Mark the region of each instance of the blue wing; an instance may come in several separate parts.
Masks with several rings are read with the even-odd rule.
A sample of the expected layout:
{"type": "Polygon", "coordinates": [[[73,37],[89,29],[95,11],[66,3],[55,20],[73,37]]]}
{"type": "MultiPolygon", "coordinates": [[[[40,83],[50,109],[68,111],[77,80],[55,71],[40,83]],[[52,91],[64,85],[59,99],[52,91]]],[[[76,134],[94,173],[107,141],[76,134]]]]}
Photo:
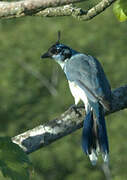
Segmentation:
{"type": "Polygon", "coordinates": [[[70,81],[74,81],[78,86],[84,90],[90,100],[96,102],[94,101],[98,101],[107,109],[109,109],[111,98],[111,89],[108,81],[106,77],[102,67],[98,60],[91,56],[79,53],[79,54],[74,55],[71,59],[67,61],[65,68],[65,72],[68,80],[70,81]]]}

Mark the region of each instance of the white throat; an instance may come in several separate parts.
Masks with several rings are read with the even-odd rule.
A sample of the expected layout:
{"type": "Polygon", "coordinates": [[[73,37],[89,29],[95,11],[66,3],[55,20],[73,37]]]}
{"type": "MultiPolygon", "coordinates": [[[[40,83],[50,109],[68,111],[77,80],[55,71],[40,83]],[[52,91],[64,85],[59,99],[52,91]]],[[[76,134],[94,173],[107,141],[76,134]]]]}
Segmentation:
{"type": "Polygon", "coordinates": [[[64,69],[65,63],[66,62],[57,61],[57,63],[62,67],[60,68],[64,69]]]}
{"type": "Polygon", "coordinates": [[[52,56],[55,60],[61,67],[64,71],[64,67],[66,63],[67,59],[65,60],[63,60],[61,59],[65,57],[63,57],[59,54],[58,55],[54,55],[52,56]]]}

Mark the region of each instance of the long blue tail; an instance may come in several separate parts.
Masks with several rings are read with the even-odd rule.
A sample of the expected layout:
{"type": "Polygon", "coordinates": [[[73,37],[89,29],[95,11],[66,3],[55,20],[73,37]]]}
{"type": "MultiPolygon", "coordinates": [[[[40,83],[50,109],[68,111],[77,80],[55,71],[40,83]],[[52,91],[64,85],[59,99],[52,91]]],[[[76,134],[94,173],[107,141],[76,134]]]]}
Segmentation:
{"type": "Polygon", "coordinates": [[[108,158],[109,150],[108,139],[106,130],[106,126],[104,117],[103,106],[98,103],[97,103],[92,106],[92,110],[91,110],[87,113],[84,121],[82,137],[82,143],[83,151],[88,155],[90,159],[92,164],[95,165],[98,158],[98,153],[99,151],[103,154],[102,155],[104,162],[108,163],[108,158]]]}

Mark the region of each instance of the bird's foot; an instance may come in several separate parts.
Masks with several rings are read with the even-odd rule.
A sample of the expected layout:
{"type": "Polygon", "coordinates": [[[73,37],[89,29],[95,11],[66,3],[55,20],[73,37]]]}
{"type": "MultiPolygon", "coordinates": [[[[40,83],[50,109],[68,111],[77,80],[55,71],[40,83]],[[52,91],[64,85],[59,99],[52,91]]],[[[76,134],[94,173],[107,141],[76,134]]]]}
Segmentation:
{"type": "Polygon", "coordinates": [[[69,109],[75,112],[75,114],[79,117],[81,117],[82,116],[79,110],[77,110],[81,108],[81,106],[78,106],[74,104],[72,105],[71,105],[69,109]]]}

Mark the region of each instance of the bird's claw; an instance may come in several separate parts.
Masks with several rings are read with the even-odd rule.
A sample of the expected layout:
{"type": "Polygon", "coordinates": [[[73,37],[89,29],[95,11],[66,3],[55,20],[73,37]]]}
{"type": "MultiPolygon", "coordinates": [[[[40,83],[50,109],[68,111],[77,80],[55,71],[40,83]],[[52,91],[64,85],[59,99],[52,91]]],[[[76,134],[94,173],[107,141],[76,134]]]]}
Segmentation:
{"type": "Polygon", "coordinates": [[[81,107],[79,107],[74,104],[75,105],[71,105],[69,109],[75,112],[76,116],[77,114],[79,118],[80,117],[82,116],[79,110],[77,110],[81,107]]]}

